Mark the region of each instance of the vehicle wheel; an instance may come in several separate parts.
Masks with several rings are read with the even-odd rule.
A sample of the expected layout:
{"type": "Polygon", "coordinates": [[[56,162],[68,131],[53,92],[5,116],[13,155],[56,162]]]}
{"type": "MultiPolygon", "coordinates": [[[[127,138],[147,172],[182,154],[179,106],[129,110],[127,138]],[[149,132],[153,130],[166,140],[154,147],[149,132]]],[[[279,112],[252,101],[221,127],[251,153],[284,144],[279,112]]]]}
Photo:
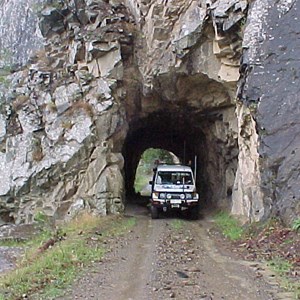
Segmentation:
{"type": "Polygon", "coordinates": [[[190,219],[195,220],[197,220],[199,217],[199,211],[198,207],[194,207],[190,209],[189,212],[190,219]]]}
{"type": "Polygon", "coordinates": [[[151,208],[151,218],[154,219],[158,219],[159,218],[159,214],[158,209],[157,207],[151,206],[150,210],[151,208]]]}

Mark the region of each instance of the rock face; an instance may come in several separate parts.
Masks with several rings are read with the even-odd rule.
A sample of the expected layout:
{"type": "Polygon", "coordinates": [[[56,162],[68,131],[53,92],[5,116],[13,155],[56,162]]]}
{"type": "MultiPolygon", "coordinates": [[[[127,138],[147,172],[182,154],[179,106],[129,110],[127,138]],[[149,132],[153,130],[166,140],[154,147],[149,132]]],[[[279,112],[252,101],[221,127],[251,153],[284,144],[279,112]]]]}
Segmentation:
{"type": "Polygon", "coordinates": [[[28,64],[19,71],[6,78],[14,92],[11,98],[6,97],[2,104],[2,119],[1,186],[0,193],[2,197],[0,214],[3,220],[29,223],[33,221],[36,214],[41,211],[49,217],[60,218],[76,213],[78,209],[86,208],[102,214],[109,212],[115,213],[123,210],[123,179],[121,173],[123,166],[123,156],[114,152],[112,144],[108,139],[112,137],[117,128],[122,126],[124,117],[119,104],[118,93],[122,94],[122,90],[118,88],[118,80],[122,78],[121,39],[130,39],[122,28],[125,16],[119,12],[120,16],[116,18],[115,11],[106,2],[92,3],[88,6],[78,2],[74,3],[48,6],[41,12],[40,26],[47,41],[45,48],[37,52],[28,64]],[[121,27],[115,31],[116,23],[121,27]],[[88,33],[83,37],[82,31],[88,33]],[[99,27],[107,22],[107,26],[99,27]]]}
{"type": "MultiPolygon", "coordinates": [[[[31,223],[39,211],[54,219],[72,216],[84,208],[100,214],[122,212],[125,202],[125,193],[132,194],[136,168],[143,151],[150,147],[163,148],[172,152],[186,162],[197,159],[197,181],[203,202],[225,207],[246,220],[260,220],[276,213],[289,221],[299,213],[299,186],[296,181],[299,174],[299,143],[297,127],[299,112],[296,99],[297,85],[286,90],[291,77],[297,83],[297,70],[287,71],[287,66],[293,59],[293,44],[286,48],[283,42],[291,33],[289,15],[296,19],[296,4],[280,2],[271,8],[267,0],[249,3],[245,0],[160,1],[148,0],[106,1],[68,0],[51,2],[40,8],[39,28],[45,40],[44,48],[31,54],[41,44],[38,35],[32,36],[32,46],[15,51],[15,60],[24,65],[19,71],[1,73],[0,155],[0,217],[2,222],[31,223]],[[287,31],[284,36],[278,29],[279,17],[287,31]],[[280,81],[282,75],[288,75],[284,80],[280,81]],[[30,53],[30,61],[25,63],[30,53]],[[275,82],[279,90],[273,88],[275,82]]],[[[32,14],[29,28],[33,32],[36,25],[32,14]]],[[[13,46],[12,39],[3,39],[8,48],[13,46]]],[[[8,8],[8,3],[3,2],[2,15],[8,8]]],[[[33,11],[34,4],[27,2],[29,11],[33,11]]]]}
{"type": "Polygon", "coordinates": [[[300,129],[299,122],[300,118],[299,99],[299,63],[296,58],[299,45],[299,28],[296,24],[299,17],[300,4],[295,0],[279,1],[274,6],[272,1],[257,1],[252,4],[248,20],[248,24],[245,35],[244,42],[245,51],[243,56],[242,67],[244,75],[239,95],[241,101],[252,110],[259,142],[256,147],[258,155],[256,161],[257,167],[254,173],[260,177],[259,188],[263,195],[263,205],[264,209],[282,217],[287,222],[299,216],[300,212],[300,187],[299,183],[300,157],[300,129]]]}
{"type": "Polygon", "coordinates": [[[37,14],[43,5],[44,0],[25,0],[21,1],[15,0],[0,0],[0,46],[1,52],[0,61],[1,65],[7,62],[19,65],[23,65],[26,64],[30,56],[36,50],[43,46],[43,40],[38,27],[38,18],[37,14]]]}

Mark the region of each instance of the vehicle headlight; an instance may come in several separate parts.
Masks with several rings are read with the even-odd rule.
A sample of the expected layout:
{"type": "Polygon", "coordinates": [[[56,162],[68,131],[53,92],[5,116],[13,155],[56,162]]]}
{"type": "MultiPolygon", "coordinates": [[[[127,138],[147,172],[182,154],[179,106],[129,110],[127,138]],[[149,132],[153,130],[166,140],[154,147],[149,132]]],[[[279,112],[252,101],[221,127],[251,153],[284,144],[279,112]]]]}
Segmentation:
{"type": "Polygon", "coordinates": [[[193,199],[198,200],[199,198],[199,194],[195,192],[194,194],[193,192],[193,199]]]}
{"type": "Polygon", "coordinates": [[[166,193],[160,193],[159,197],[160,195],[160,198],[165,198],[166,197],[166,193]]]}
{"type": "Polygon", "coordinates": [[[185,194],[180,194],[180,199],[183,200],[185,199],[185,194]]]}
{"type": "Polygon", "coordinates": [[[159,194],[157,192],[153,192],[152,195],[153,200],[154,199],[158,199],[159,194]]]}
{"type": "Polygon", "coordinates": [[[168,194],[166,195],[167,199],[171,199],[172,197],[172,195],[170,194],[168,194]]]}
{"type": "Polygon", "coordinates": [[[186,195],[186,199],[192,199],[193,198],[192,194],[188,193],[186,195]]]}

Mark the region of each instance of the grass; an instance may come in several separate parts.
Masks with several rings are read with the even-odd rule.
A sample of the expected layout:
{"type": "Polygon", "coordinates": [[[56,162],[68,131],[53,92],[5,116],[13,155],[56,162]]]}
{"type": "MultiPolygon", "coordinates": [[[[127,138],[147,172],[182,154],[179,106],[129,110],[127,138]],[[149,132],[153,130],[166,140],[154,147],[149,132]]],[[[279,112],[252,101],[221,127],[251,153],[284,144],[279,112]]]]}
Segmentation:
{"type": "Polygon", "coordinates": [[[286,275],[290,270],[292,266],[292,264],[286,260],[285,260],[281,258],[274,258],[268,262],[268,265],[272,267],[273,270],[281,276],[286,275]]]}
{"type": "Polygon", "coordinates": [[[237,240],[241,238],[243,234],[243,229],[240,225],[238,221],[227,213],[223,211],[216,214],[214,219],[217,226],[225,236],[231,240],[237,240]]]}
{"type": "MultiPolygon", "coordinates": [[[[237,241],[240,239],[246,239],[250,240],[254,239],[256,240],[261,238],[258,237],[263,237],[276,236],[280,230],[280,222],[277,218],[272,218],[264,223],[256,223],[250,224],[246,227],[240,226],[239,222],[227,213],[225,212],[220,212],[215,215],[214,219],[217,226],[220,231],[228,238],[233,241],[237,241]]],[[[289,261],[286,257],[280,256],[277,252],[272,257],[272,259],[266,258],[268,266],[278,275],[278,280],[281,288],[288,292],[293,292],[295,296],[295,299],[300,299],[300,282],[294,280],[290,273],[293,271],[293,263],[289,261]]],[[[297,218],[293,223],[291,228],[295,231],[299,231],[298,224],[299,220],[297,218]]],[[[288,244],[293,243],[293,238],[289,238],[282,241],[282,244],[288,244]]],[[[263,251],[258,249],[257,251],[263,251]]]]}
{"type": "Polygon", "coordinates": [[[300,218],[296,219],[295,219],[292,224],[292,229],[295,231],[300,231],[300,218]]]}
{"type": "Polygon", "coordinates": [[[295,299],[300,299],[300,284],[299,282],[291,281],[288,277],[289,272],[292,268],[292,263],[291,263],[285,259],[280,257],[276,257],[268,261],[268,266],[270,266],[279,276],[279,280],[280,286],[288,292],[293,292],[295,297],[295,299]]]}
{"type": "Polygon", "coordinates": [[[9,239],[5,238],[7,239],[1,239],[0,242],[0,246],[13,247],[24,247],[28,241],[24,239],[25,240],[21,239],[23,240],[17,239],[9,239]]]}
{"type": "Polygon", "coordinates": [[[184,221],[179,219],[175,219],[173,220],[172,220],[170,224],[171,228],[173,228],[175,230],[179,230],[183,228],[184,226],[184,221]]]}
{"type": "Polygon", "coordinates": [[[78,275],[83,269],[95,262],[99,261],[105,253],[105,248],[104,239],[107,237],[114,237],[124,234],[135,225],[135,219],[119,217],[118,216],[101,218],[85,214],[62,226],[55,234],[48,232],[44,232],[36,238],[26,243],[27,250],[23,259],[19,261],[17,269],[0,277],[0,299],[19,299],[26,295],[31,295],[38,294],[38,299],[50,299],[58,296],[78,275]],[[45,243],[50,237],[56,238],[60,237],[52,247],[44,249],[45,243]]]}

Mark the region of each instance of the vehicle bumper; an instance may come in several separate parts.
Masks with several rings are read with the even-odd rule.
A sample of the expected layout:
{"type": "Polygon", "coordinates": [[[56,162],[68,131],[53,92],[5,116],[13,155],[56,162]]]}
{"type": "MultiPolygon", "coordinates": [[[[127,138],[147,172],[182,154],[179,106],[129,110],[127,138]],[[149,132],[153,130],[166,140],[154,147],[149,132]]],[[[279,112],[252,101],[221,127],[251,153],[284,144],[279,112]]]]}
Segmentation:
{"type": "Polygon", "coordinates": [[[183,210],[188,209],[192,207],[198,206],[199,202],[199,200],[169,200],[151,199],[151,203],[152,205],[165,211],[165,210],[174,209],[179,209],[183,210]]]}

